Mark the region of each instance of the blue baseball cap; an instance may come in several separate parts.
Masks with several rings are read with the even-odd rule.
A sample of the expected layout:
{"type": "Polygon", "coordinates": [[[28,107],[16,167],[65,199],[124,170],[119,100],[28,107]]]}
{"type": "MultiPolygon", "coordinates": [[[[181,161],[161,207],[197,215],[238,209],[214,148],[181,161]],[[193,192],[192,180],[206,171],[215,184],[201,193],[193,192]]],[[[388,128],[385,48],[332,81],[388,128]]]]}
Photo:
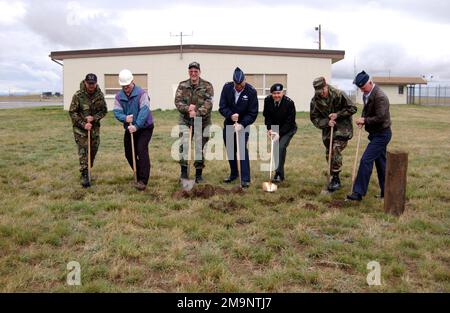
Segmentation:
{"type": "Polygon", "coordinates": [[[244,72],[238,67],[236,67],[236,68],[233,75],[233,80],[236,84],[240,84],[244,81],[245,77],[244,72]]]}
{"type": "Polygon", "coordinates": [[[358,73],[353,82],[356,86],[360,88],[364,86],[369,80],[369,76],[364,70],[359,73],[358,73]]]}

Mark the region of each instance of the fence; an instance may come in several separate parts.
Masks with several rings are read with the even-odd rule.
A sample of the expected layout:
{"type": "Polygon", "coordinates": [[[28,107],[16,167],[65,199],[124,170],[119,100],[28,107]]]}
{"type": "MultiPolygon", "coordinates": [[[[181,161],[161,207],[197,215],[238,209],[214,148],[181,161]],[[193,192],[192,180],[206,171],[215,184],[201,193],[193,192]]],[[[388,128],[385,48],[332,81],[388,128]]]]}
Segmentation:
{"type": "Polygon", "coordinates": [[[417,86],[408,88],[408,103],[414,104],[427,105],[439,105],[450,106],[450,86],[444,86],[439,85],[435,86],[417,86]]]}
{"type": "MultiPolygon", "coordinates": [[[[406,88],[407,92],[407,103],[410,104],[424,105],[445,106],[450,106],[450,86],[443,86],[439,85],[435,86],[421,86],[418,85],[414,86],[409,86],[406,88]]],[[[358,93],[354,90],[345,90],[346,93],[354,103],[361,103],[361,93],[358,93]]]]}

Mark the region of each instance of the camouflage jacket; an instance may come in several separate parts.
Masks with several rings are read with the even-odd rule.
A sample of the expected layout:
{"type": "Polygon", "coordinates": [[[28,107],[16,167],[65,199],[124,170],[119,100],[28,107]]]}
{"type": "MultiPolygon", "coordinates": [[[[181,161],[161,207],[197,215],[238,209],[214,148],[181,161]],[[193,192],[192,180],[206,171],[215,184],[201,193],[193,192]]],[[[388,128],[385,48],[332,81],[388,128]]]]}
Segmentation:
{"type": "Polygon", "coordinates": [[[213,99],[214,93],[212,84],[207,81],[200,78],[198,85],[194,86],[191,83],[190,79],[180,82],[177,89],[175,97],[175,105],[180,113],[180,118],[179,120],[180,124],[189,125],[190,121],[188,110],[190,104],[195,104],[197,108],[197,117],[202,117],[202,121],[204,126],[211,124],[211,114],[213,103],[213,99]]]}
{"type": "Polygon", "coordinates": [[[322,129],[322,137],[323,141],[329,140],[331,128],[328,126],[329,118],[329,114],[333,113],[337,113],[336,124],[334,128],[333,139],[350,140],[353,136],[353,132],[352,115],[357,112],[357,108],[348,97],[345,93],[329,85],[329,94],[327,98],[323,98],[316,94],[312,99],[310,105],[310,118],[312,122],[317,128],[322,129]]]}
{"type": "Polygon", "coordinates": [[[83,81],[80,84],[80,89],[73,96],[69,111],[70,116],[72,121],[73,127],[74,132],[81,135],[87,136],[87,132],[84,128],[86,121],[86,117],[90,115],[94,117],[93,126],[93,130],[94,132],[99,129],[100,125],[100,121],[107,113],[107,108],[103,93],[98,86],[93,95],[88,94],[83,81]]]}

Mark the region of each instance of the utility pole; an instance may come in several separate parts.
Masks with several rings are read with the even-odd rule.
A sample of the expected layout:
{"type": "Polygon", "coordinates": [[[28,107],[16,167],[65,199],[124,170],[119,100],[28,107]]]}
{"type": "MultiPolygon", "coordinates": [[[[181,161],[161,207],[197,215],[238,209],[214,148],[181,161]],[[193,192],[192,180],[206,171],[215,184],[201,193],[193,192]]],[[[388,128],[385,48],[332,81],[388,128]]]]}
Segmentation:
{"type": "Polygon", "coordinates": [[[170,36],[173,37],[180,37],[180,60],[184,59],[183,58],[183,37],[189,36],[193,36],[193,32],[190,33],[192,34],[183,34],[183,32],[178,33],[180,34],[172,35],[172,33],[170,33],[170,36]]]}
{"type": "Polygon", "coordinates": [[[318,42],[319,48],[320,51],[321,49],[322,44],[321,46],[322,38],[321,29],[321,25],[320,23],[318,27],[315,27],[315,29],[317,32],[318,30],[319,38],[318,42]]]}

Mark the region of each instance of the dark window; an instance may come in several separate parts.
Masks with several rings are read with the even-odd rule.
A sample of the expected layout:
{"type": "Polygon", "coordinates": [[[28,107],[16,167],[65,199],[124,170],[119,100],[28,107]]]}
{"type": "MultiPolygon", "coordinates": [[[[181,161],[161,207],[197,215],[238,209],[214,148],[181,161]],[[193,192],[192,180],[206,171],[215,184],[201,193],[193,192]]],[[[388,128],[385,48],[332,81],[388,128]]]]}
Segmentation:
{"type": "Polygon", "coordinates": [[[404,94],[404,86],[399,86],[398,91],[399,94],[402,95],[404,94]]]}

